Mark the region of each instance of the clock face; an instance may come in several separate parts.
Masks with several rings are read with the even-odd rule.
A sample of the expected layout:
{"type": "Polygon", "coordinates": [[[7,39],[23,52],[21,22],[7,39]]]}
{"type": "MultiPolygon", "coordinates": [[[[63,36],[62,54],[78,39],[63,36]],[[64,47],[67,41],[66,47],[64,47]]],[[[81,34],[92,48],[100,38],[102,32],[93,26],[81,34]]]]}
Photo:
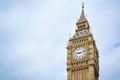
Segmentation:
{"type": "Polygon", "coordinates": [[[75,49],[72,55],[73,55],[73,58],[78,60],[83,58],[87,53],[87,51],[85,47],[77,47],[79,48],[75,49]]]}

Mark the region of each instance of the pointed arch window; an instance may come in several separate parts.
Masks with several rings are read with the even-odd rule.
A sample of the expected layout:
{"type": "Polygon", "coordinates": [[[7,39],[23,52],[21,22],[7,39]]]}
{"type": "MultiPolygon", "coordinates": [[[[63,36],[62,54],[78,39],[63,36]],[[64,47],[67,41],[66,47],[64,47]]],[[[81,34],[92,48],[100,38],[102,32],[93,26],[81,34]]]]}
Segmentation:
{"type": "Polygon", "coordinates": [[[76,71],[74,74],[74,80],[78,80],[78,75],[76,71]]]}
{"type": "Polygon", "coordinates": [[[86,80],[86,74],[83,70],[82,75],[82,80],[86,80]]]}

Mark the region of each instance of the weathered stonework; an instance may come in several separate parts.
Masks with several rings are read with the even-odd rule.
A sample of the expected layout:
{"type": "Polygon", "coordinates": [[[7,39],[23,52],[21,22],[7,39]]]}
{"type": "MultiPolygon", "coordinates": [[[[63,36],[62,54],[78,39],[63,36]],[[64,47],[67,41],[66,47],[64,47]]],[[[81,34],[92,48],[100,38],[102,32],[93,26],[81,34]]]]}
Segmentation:
{"type": "Polygon", "coordinates": [[[80,18],[76,24],[76,28],[75,33],[72,38],[69,39],[69,42],[67,46],[67,80],[98,80],[99,76],[99,58],[98,60],[99,56],[98,51],[96,46],[95,41],[93,38],[92,33],[90,31],[90,27],[88,22],[86,18],[85,19],[84,8],[84,3],[82,6],[82,11],[81,16],[80,18]],[[77,53],[76,51],[76,55],[75,55],[78,59],[73,58],[73,52],[79,47],[85,47],[87,54],[84,56],[80,54],[82,54],[82,50],[77,51],[80,52],[81,53],[77,53]],[[83,57],[81,58],[79,59],[79,57],[83,57]]]}

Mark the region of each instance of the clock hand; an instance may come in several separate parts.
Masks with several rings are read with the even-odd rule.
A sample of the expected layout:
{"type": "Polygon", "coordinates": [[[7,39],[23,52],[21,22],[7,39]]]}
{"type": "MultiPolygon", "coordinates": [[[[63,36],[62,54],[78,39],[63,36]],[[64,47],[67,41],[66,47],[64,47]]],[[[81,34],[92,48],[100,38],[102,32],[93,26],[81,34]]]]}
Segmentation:
{"type": "Polygon", "coordinates": [[[75,54],[80,54],[86,51],[82,51],[75,54]]]}
{"type": "Polygon", "coordinates": [[[81,51],[84,52],[86,51],[81,51]]]}
{"type": "Polygon", "coordinates": [[[81,54],[83,52],[77,52],[79,53],[75,53],[77,54],[81,54]]]}

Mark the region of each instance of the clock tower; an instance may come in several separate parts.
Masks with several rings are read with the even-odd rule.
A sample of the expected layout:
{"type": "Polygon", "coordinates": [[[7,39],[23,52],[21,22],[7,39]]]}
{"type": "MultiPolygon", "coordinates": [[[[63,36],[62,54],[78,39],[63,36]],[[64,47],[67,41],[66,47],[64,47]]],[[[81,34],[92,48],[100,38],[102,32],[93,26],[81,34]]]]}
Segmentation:
{"type": "Polygon", "coordinates": [[[98,51],[96,46],[95,41],[91,32],[90,31],[90,27],[88,21],[85,16],[84,11],[84,3],[82,3],[82,10],[81,15],[79,19],[76,23],[76,27],[74,35],[70,38],[68,43],[67,46],[67,80],[100,80],[98,79],[99,77],[99,58],[98,60],[99,56],[98,51]]]}

